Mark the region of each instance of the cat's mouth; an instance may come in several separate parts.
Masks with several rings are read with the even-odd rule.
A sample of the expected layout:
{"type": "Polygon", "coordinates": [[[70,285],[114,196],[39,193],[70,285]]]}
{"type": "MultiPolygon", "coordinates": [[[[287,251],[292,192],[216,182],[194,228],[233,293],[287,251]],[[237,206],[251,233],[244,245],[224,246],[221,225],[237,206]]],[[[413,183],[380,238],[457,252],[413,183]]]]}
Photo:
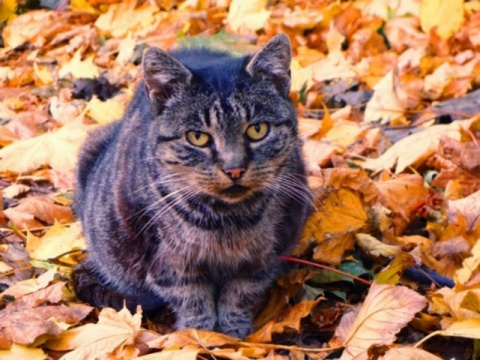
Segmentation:
{"type": "Polygon", "coordinates": [[[233,199],[245,196],[246,194],[250,192],[251,189],[252,188],[237,184],[235,184],[223,189],[219,189],[219,194],[229,198],[233,199]]]}

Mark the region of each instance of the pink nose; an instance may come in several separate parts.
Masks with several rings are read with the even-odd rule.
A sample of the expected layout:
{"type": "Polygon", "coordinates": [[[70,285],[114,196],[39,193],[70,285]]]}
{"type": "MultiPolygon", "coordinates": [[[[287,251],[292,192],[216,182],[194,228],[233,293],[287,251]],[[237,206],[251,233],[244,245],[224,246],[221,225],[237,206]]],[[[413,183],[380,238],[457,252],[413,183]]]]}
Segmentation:
{"type": "Polygon", "coordinates": [[[232,180],[236,180],[240,178],[243,174],[245,171],[245,169],[243,168],[233,168],[229,169],[225,169],[223,170],[232,180]]]}

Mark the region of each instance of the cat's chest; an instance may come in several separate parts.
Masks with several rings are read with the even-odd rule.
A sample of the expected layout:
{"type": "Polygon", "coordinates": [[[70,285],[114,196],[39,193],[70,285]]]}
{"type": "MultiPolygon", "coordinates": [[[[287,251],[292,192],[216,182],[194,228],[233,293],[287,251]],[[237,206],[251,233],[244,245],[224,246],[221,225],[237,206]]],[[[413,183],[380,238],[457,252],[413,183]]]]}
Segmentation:
{"type": "Polygon", "coordinates": [[[174,238],[164,238],[160,245],[159,254],[167,263],[169,258],[175,258],[185,263],[196,264],[201,264],[213,271],[219,269],[235,271],[241,264],[251,264],[258,267],[273,251],[275,244],[275,217],[269,217],[262,220],[252,227],[239,229],[234,227],[209,230],[194,228],[186,224],[178,224],[174,238]]]}

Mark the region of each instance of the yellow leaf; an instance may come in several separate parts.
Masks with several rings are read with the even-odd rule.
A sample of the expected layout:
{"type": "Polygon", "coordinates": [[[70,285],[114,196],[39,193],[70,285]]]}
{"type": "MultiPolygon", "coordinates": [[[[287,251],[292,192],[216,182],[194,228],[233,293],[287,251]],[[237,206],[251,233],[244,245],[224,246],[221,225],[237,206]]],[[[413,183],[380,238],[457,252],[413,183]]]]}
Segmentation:
{"type": "Polygon", "coordinates": [[[440,332],[441,335],[448,336],[453,336],[469,338],[476,339],[480,339],[480,319],[469,319],[455,322],[450,325],[447,329],[440,332]]]}
{"type": "Polygon", "coordinates": [[[464,13],[463,0],[450,0],[446,1],[442,0],[421,0],[420,17],[421,27],[424,32],[428,32],[434,27],[439,36],[446,40],[460,29],[464,21],[464,13]]]}
{"type": "Polygon", "coordinates": [[[97,28],[114,37],[125,37],[129,31],[135,31],[147,26],[152,23],[154,19],[153,15],[160,10],[159,8],[150,2],[146,2],[137,7],[137,0],[127,0],[109,6],[108,11],[99,16],[95,23],[97,28]]]}
{"type": "Polygon", "coordinates": [[[377,284],[396,285],[400,279],[402,271],[410,267],[414,266],[415,262],[413,256],[409,254],[404,252],[400,252],[395,256],[394,260],[390,263],[388,267],[384,269],[375,277],[375,281],[377,284]]]}
{"type": "Polygon", "coordinates": [[[42,360],[47,359],[46,355],[41,349],[29,347],[13,343],[9,350],[0,350],[0,359],[5,360],[18,360],[22,359],[35,360],[42,360]]]}
{"type": "Polygon", "coordinates": [[[76,359],[95,359],[112,353],[116,350],[135,343],[135,338],[140,330],[142,314],[139,307],[136,314],[132,316],[126,307],[119,312],[109,308],[103,308],[99,315],[99,320],[97,324],[88,324],[72,329],[66,331],[54,339],[50,340],[46,343],[46,347],[55,350],[65,351],[75,349],[63,356],[63,360],[76,359]]]}
{"type": "Polygon", "coordinates": [[[241,32],[243,28],[252,31],[256,31],[262,29],[270,16],[271,11],[265,9],[268,0],[232,0],[227,17],[227,22],[232,30],[235,32],[241,32]]]}
{"type": "Polygon", "coordinates": [[[95,14],[98,14],[99,12],[98,10],[90,6],[87,0],[71,0],[70,4],[70,8],[73,10],[78,10],[88,12],[95,14]]]}
{"type": "Polygon", "coordinates": [[[334,127],[328,131],[325,137],[325,140],[329,140],[333,143],[343,147],[349,146],[358,140],[358,137],[363,131],[359,124],[354,122],[350,121],[341,120],[336,122],[334,127]]]}
{"type": "Polygon", "coordinates": [[[471,277],[473,273],[477,270],[480,265],[480,238],[475,244],[471,250],[472,256],[465,259],[462,264],[462,268],[457,270],[454,277],[455,283],[458,285],[465,285],[471,277]]]}
{"type": "Polygon", "coordinates": [[[317,245],[314,251],[314,260],[336,265],[340,264],[341,258],[345,252],[353,247],[354,243],[354,233],[367,226],[368,222],[368,217],[361,200],[356,193],[346,189],[339,189],[331,192],[323,201],[319,209],[310,216],[306,223],[302,237],[302,242],[312,238],[316,241],[317,245]]]}
{"type": "Polygon", "coordinates": [[[68,171],[72,171],[75,167],[78,151],[83,141],[87,134],[87,129],[92,126],[85,126],[81,118],[64,125],[61,129],[51,133],[47,133],[30,139],[15,142],[5,147],[0,150],[0,171],[10,171],[18,173],[23,173],[38,169],[39,167],[49,165],[52,169],[64,172],[68,171]]]}
{"type": "Polygon", "coordinates": [[[69,74],[71,74],[75,79],[82,78],[95,78],[99,77],[99,70],[97,66],[93,62],[94,56],[92,55],[88,57],[84,60],[82,60],[82,49],[78,49],[75,53],[71,60],[62,65],[58,72],[59,78],[62,78],[69,74]]]}
{"type": "Polygon", "coordinates": [[[100,124],[106,124],[112,122],[112,121],[121,119],[123,117],[125,105],[120,103],[114,98],[109,99],[105,101],[102,101],[95,97],[87,103],[86,114],[100,124]]]}
{"type": "Polygon", "coordinates": [[[74,223],[67,227],[57,222],[40,238],[36,237],[30,233],[27,234],[27,240],[26,249],[30,255],[30,257],[35,259],[46,260],[50,258],[54,258],[69,251],[79,249],[85,249],[86,247],[85,241],[81,234],[80,223],[74,223]]]}
{"type": "Polygon", "coordinates": [[[15,14],[17,7],[17,0],[3,0],[0,4],[0,23],[1,23],[9,19],[10,17],[15,16],[15,14]]]}
{"type": "Polygon", "coordinates": [[[342,319],[335,333],[342,341],[345,349],[341,357],[342,360],[365,356],[370,346],[375,345],[391,345],[395,340],[395,335],[412,320],[415,314],[422,309],[427,303],[424,297],[412,290],[405,287],[386,285],[380,285],[373,283],[367,296],[361,308],[354,320],[352,315],[343,317],[347,320],[342,319]]]}
{"type": "Polygon", "coordinates": [[[435,125],[408,136],[397,142],[378,158],[374,159],[368,159],[359,165],[367,169],[378,171],[395,167],[395,173],[401,173],[406,167],[419,164],[435,153],[441,137],[446,136],[450,137],[456,140],[460,141],[461,137],[459,122],[456,121],[447,125],[435,125]]]}
{"type": "Polygon", "coordinates": [[[36,85],[42,86],[43,85],[51,85],[53,82],[53,78],[47,67],[41,67],[36,63],[38,62],[34,62],[33,66],[34,70],[35,80],[36,85]]]}
{"type": "Polygon", "coordinates": [[[30,11],[17,17],[11,21],[9,23],[3,31],[3,37],[6,49],[13,49],[27,42],[32,40],[40,34],[42,29],[46,24],[50,24],[55,21],[55,17],[58,16],[56,12],[44,10],[38,10],[34,11],[30,11]]]}
{"type": "Polygon", "coordinates": [[[355,235],[358,245],[364,250],[371,255],[375,257],[383,256],[386,257],[393,257],[401,252],[401,248],[398,246],[385,244],[371,235],[369,234],[359,233],[355,235]]]}

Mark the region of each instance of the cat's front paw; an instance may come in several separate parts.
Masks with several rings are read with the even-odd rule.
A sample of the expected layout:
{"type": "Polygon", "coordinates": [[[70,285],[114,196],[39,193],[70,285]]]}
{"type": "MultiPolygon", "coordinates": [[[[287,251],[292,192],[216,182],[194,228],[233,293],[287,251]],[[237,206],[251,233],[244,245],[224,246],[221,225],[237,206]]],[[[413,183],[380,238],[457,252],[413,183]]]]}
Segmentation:
{"type": "Polygon", "coordinates": [[[211,331],[215,330],[216,321],[215,317],[207,315],[199,316],[193,316],[189,317],[185,316],[178,316],[175,327],[178,330],[190,328],[193,328],[201,330],[207,330],[211,331]]]}
{"type": "Polygon", "coordinates": [[[244,339],[250,334],[254,331],[253,322],[251,315],[239,314],[227,314],[226,316],[222,316],[219,320],[219,326],[221,331],[227,335],[239,338],[244,339]]]}

